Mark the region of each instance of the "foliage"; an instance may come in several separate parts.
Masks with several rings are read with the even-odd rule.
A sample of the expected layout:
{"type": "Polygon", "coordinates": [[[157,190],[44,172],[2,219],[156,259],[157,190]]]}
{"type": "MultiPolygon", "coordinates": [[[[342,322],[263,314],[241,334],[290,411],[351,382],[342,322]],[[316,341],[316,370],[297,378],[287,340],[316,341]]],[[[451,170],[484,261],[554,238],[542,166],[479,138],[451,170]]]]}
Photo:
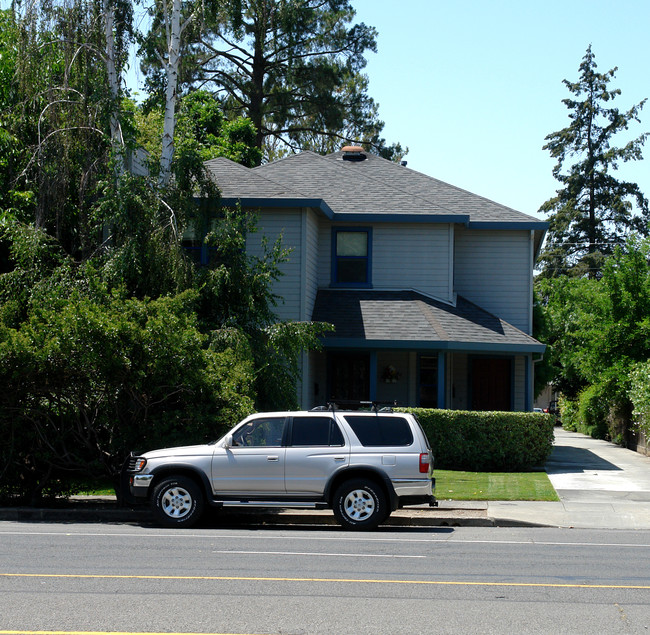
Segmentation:
{"type": "Polygon", "coordinates": [[[33,193],[27,184],[19,176],[27,160],[25,150],[21,146],[19,138],[16,136],[21,126],[16,120],[14,109],[17,101],[16,80],[19,63],[19,30],[11,11],[0,11],[0,214],[4,213],[21,217],[26,216],[34,201],[33,193]]]}
{"type": "Polygon", "coordinates": [[[540,257],[544,276],[556,276],[565,274],[599,276],[606,256],[613,253],[613,246],[632,232],[647,235],[650,212],[647,201],[636,184],[616,179],[612,174],[621,163],[642,159],[642,147],[647,137],[647,132],[621,147],[613,146],[615,136],[627,130],[632,122],[637,121],[645,100],[624,112],[608,105],[621,93],[619,89],[609,89],[609,83],[615,75],[616,67],[604,73],[598,73],[594,55],[589,46],[580,66],[580,76],[577,82],[563,81],[574,97],[562,100],[569,110],[570,124],[565,128],[546,137],[545,148],[557,162],[552,173],[562,186],[555,196],[545,203],[540,211],[550,215],[550,227],[545,247],[540,257]]]}
{"type": "Polygon", "coordinates": [[[580,394],[578,400],[576,416],[577,421],[576,425],[577,431],[590,436],[602,439],[607,437],[607,418],[609,411],[609,402],[603,393],[607,393],[602,384],[593,384],[586,387],[580,394]]]}
{"type": "Polygon", "coordinates": [[[538,281],[537,288],[545,306],[549,349],[547,355],[556,372],[554,383],[564,396],[566,404],[562,406],[562,422],[566,426],[600,438],[610,438],[624,444],[630,423],[631,405],[630,400],[631,378],[636,365],[650,358],[650,239],[640,239],[633,235],[604,262],[601,280],[563,277],[538,281]]]}
{"type": "Polygon", "coordinates": [[[406,410],[417,416],[432,446],[437,468],[476,471],[523,471],[543,464],[550,454],[553,442],[554,418],[545,414],[525,412],[488,412],[439,410],[414,408],[406,410]]]}
{"type": "Polygon", "coordinates": [[[576,432],[578,431],[579,421],[577,414],[577,400],[568,398],[562,395],[560,395],[558,402],[558,407],[559,407],[562,426],[565,430],[576,432]]]}
{"type": "Polygon", "coordinates": [[[543,307],[544,317],[543,331],[539,333],[541,340],[547,344],[545,360],[552,368],[553,386],[568,398],[576,398],[578,394],[587,383],[581,368],[581,357],[587,349],[586,338],[586,324],[590,320],[593,299],[599,288],[598,281],[582,278],[572,278],[566,276],[553,279],[537,278],[536,283],[536,293],[539,304],[543,307]]]}
{"type": "MultiPolygon", "coordinates": [[[[187,90],[197,85],[214,87],[229,120],[244,116],[251,120],[257,132],[254,146],[265,149],[266,159],[276,158],[292,150],[309,149],[321,152],[337,150],[346,142],[363,143],[384,157],[399,159],[403,154],[400,145],[388,146],[380,135],[384,124],[377,117],[377,105],[367,94],[368,80],[361,72],[366,63],[364,52],[376,50],[376,30],[363,24],[351,24],[355,14],[348,0],[278,2],[274,0],[230,0],[205,6],[200,26],[188,34],[181,65],[181,81],[187,90]]],[[[156,14],[142,49],[150,94],[160,102],[166,85],[154,49],[162,36],[161,23],[156,14]]]]}
{"type": "Polygon", "coordinates": [[[283,408],[295,405],[299,360],[305,347],[316,346],[323,324],[275,324],[273,284],[288,253],[278,240],[253,259],[246,254],[246,238],[255,228],[255,219],[238,210],[221,210],[217,190],[204,168],[204,160],[222,155],[252,167],[261,160],[250,121],[225,121],[214,98],[200,90],[180,101],[174,158],[168,187],[161,187],[156,170],[138,177],[127,170],[130,154],[144,138],[153,157],[161,152],[162,115],[154,113],[145,118],[121,90],[120,77],[130,33],[131,5],[120,1],[75,0],[63,3],[14,4],[15,11],[0,12],[0,326],[0,436],[7,441],[0,450],[0,496],[29,500],[66,491],[71,477],[114,477],[127,451],[215,438],[220,426],[230,425],[261,403],[283,408]],[[196,263],[185,247],[190,240],[211,257],[196,263]]]}
{"type": "Polygon", "coordinates": [[[647,438],[650,438],[650,360],[644,362],[640,362],[635,365],[631,373],[629,396],[633,406],[633,412],[635,428],[642,431],[647,438]]]}
{"type": "Polygon", "coordinates": [[[75,292],[70,298],[49,297],[16,329],[0,327],[0,377],[5,389],[0,397],[2,437],[8,440],[0,452],[0,494],[6,496],[19,493],[33,501],[41,495],[57,493],[57,484],[70,475],[87,476],[116,475],[128,450],[145,449],[168,443],[191,443],[217,438],[221,427],[231,425],[253,409],[250,364],[228,351],[218,352],[206,345],[206,336],[198,330],[193,309],[197,293],[189,291],[177,296],[151,300],[126,299],[117,293],[96,300],[75,292]]]}

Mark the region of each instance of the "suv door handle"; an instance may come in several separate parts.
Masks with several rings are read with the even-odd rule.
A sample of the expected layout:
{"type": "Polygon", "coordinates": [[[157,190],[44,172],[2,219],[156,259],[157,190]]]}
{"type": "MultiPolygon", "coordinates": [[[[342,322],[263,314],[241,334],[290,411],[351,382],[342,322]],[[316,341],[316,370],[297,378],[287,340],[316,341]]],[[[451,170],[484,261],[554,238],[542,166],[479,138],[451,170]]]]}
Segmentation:
{"type": "Polygon", "coordinates": [[[279,457],[277,456],[267,456],[267,461],[274,461],[274,462],[279,460],[279,457]]]}

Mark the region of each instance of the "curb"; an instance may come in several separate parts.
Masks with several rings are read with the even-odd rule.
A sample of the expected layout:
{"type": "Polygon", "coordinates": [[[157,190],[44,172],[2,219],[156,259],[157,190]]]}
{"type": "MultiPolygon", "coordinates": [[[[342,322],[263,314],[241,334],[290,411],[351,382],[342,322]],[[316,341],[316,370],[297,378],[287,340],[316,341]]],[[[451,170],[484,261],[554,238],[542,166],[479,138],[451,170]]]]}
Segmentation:
{"type": "MultiPolygon", "coordinates": [[[[10,507],[0,508],[0,521],[28,522],[89,523],[126,523],[148,525],[156,525],[153,516],[147,507],[127,508],[108,502],[102,504],[73,502],[63,506],[50,508],[10,507]]],[[[393,513],[383,526],[392,527],[490,527],[537,526],[529,523],[506,520],[502,521],[489,517],[486,509],[469,509],[465,507],[457,509],[450,507],[444,509],[416,508],[400,509],[393,513]]],[[[272,511],[246,510],[208,511],[206,524],[211,527],[282,526],[286,525],[299,526],[338,526],[331,511],[310,511],[280,510],[272,511]]]]}

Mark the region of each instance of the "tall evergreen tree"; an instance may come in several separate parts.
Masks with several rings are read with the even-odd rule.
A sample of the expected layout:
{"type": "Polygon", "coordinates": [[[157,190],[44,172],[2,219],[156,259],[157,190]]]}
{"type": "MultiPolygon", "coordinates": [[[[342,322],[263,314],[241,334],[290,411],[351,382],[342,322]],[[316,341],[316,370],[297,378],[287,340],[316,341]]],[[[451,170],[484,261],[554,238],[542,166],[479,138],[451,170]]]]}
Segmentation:
{"type": "Polygon", "coordinates": [[[566,274],[600,277],[605,256],[612,254],[616,244],[620,244],[631,231],[647,236],[649,215],[648,202],[636,184],[618,179],[611,173],[619,168],[619,163],[642,159],[642,147],[649,133],[644,133],[620,147],[613,146],[614,136],[628,129],[633,121],[639,122],[639,113],[646,99],[623,113],[609,104],[621,93],[620,89],[609,89],[609,83],[615,77],[616,67],[604,73],[598,73],[593,52],[589,46],[580,66],[580,75],[577,82],[563,81],[573,97],[562,100],[569,110],[570,124],[561,130],[547,135],[545,148],[557,162],[552,173],[562,186],[553,198],[544,203],[540,211],[549,214],[550,227],[545,248],[540,257],[544,276],[556,276],[566,274]]]}
{"type": "MultiPolygon", "coordinates": [[[[257,130],[256,146],[264,149],[267,160],[300,149],[329,152],[348,142],[360,143],[387,158],[400,158],[403,152],[399,144],[389,147],[380,135],[384,124],[378,118],[378,106],[367,93],[368,81],[362,70],[366,66],[365,51],[376,51],[376,30],[364,24],[352,24],[355,14],[349,0],[226,0],[206,4],[202,22],[188,35],[180,67],[183,88],[199,85],[217,93],[229,120],[243,115],[252,121],[257,130]]],[[[144,47],[149,91],[162,99],[165,80],[152,52],[163,34],[155,20],[144,47]]]]}

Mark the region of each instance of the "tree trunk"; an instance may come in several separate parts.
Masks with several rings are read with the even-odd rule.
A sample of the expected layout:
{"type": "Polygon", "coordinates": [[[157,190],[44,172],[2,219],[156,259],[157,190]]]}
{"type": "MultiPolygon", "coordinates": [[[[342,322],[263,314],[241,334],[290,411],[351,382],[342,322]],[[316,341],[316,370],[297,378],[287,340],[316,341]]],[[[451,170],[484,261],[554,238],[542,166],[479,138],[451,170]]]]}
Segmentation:
{"type": "Polygon", "coordinates": [[[103,5],[105,36],[105,48],[108,81],[112,99],[110,122],[111,140],[114,158],[116,165],[115,171],[118,178],[124,173],[124,142],[118,114],[120,87],[120,77],[116,67],[115,60],[116,55],[114,35],[115,17],[115,8],[112,0],[104,0],[103,5]]]}
{"type": "Polygon", "coordinates": [[[248,116],[256,129],[256,147],[261,148],[264,143],[265,135],[263,129],[263,113],[265,64],[264,51],[264,42],[267,18],[265,14],[261,20],[256,23],[255,43],[253,61],[251,72],[252,88],[250,96],[250,103],[248,116]]]}
{"type": "Polygon", "coordinates": [[[171,15],[165,10],[165,23],[167,38],[167,58],[163,62],[166,74],[166,86],[164,122],[160,168],[159,185],[165,188],[169,183],[171,176],[171,166],[174,150],[175,113],[177,97],[178,73],[180,60],[181,20],[181,0],[173,0],[171,15]]]}

